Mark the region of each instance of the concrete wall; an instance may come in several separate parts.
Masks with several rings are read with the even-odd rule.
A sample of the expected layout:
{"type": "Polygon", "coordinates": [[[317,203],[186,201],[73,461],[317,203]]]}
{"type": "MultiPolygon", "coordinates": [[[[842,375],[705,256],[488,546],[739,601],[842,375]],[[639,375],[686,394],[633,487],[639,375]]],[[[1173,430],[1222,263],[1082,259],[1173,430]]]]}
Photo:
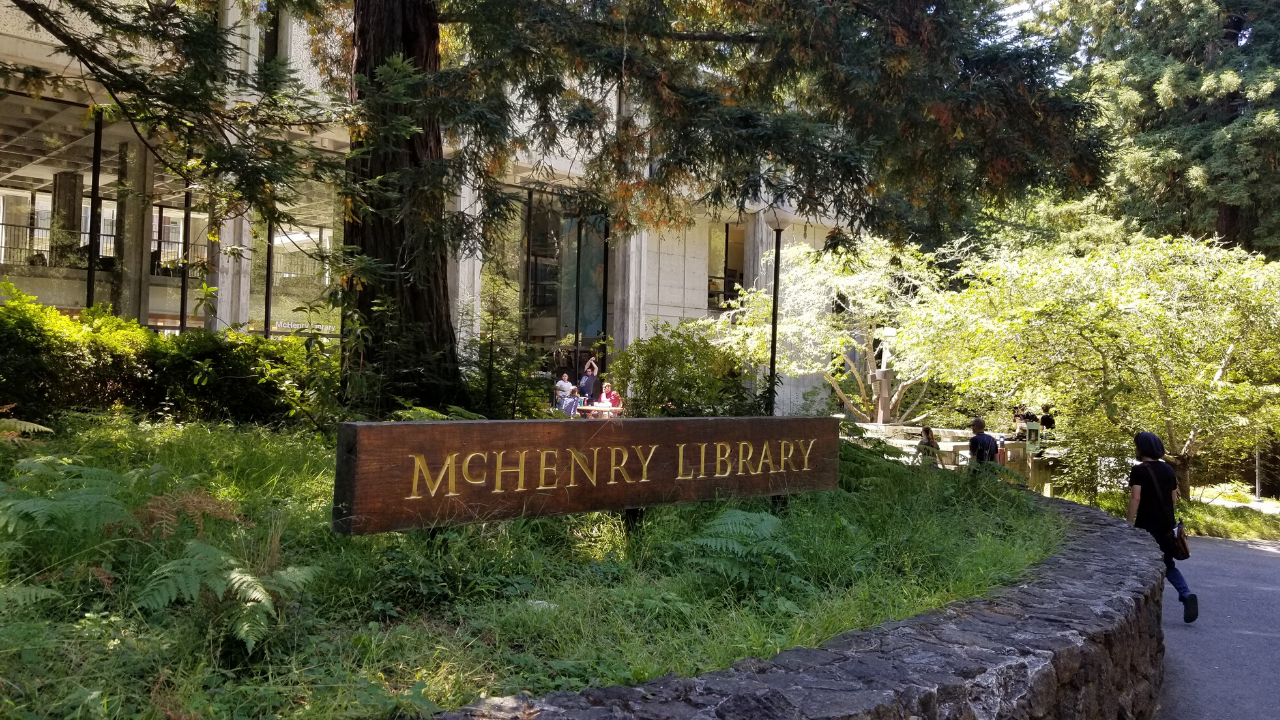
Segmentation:
{"type": "Polygon", "coordinates": [[[1158,549],[1146,533],[1097,510],[1062,501],[1041,499],[1071,522],[1070,537],[1058,552],[1035,569],[1026,583],[995,592],[990,598],[956,603],[942,610],[837,636],[819,648],[792,648],[767,661],[749,657],[724,670],[689,679],[667,677],[636,687],[613,687],[553,693],[536,700],[525,697],[493,698],[441,716],[441,720],[864,720],[1150,720],[1156,715],[1163,673],[1161,614],[1163,567],[1158,549]]]}

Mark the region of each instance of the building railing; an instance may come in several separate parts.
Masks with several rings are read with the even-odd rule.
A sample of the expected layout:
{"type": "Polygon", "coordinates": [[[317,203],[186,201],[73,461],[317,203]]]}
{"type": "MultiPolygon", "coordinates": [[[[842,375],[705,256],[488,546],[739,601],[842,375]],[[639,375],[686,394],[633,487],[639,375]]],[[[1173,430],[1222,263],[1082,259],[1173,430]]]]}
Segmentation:
{"type": "Polygon", "coordinates": [[[727,279],[721,276],[708,276],[708,309],[723,309],[727,302],[736,301],[739,295],[737,288],[738,277],[727,279]]]}
{"type": "MultiPolygon", "coordinates": [[[[153,240],[150,261],[150,272],[152,276],[181,277],[182,244],[180,240],[153,240]]],[[[190,244],[188,260],[189,278],[198,279],[207,272],[208,246],[206,242],[190,244]]]]}
{"type": "MultiPolygon", "coordinates": [[[[54,248],[54,232],[49,228],[0,223],[0,264],[46,267],[87,268],[89,232],[80,232],[78,245],[69,243],[63,247],[54,248]]],[[[101,234],[99,251],[100,261],[99,267],[107,270],[114,261],[115,235],[101,234]]]]}

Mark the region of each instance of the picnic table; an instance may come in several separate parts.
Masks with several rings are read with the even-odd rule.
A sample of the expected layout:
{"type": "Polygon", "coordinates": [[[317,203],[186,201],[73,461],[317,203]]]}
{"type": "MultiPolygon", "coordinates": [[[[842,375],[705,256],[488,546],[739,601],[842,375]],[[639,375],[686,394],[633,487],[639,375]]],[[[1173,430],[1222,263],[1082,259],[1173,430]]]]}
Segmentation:
{"type": "Polygon", "coordinates": [[[578,416],[584,418],[588,417],[593,413],[598,413],[600,418],[611,418],[621,416],[624,410],[620,407],[615,407],[607,403],[594,405],[582,405],[577,408],[578,416]]]}

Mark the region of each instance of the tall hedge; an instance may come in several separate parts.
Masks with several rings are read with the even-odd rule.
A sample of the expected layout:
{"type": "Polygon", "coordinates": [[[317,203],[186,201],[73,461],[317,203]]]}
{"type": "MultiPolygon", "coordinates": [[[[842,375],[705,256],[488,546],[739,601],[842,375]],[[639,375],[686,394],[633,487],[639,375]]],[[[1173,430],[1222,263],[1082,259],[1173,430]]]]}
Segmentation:
{"type": "Polygon", "coordinates": [[[277,380],[265,380],[261,368],[268,363],[284,369],[283,377],[305,372],[305,350],[301,341],[292,337],[273,340],[232,332],[214,333],[196,329],[170,338],[136,324],[113,316],[100,307],[88,310],[75,320],[5,282],[0,284],[0,407],[12,405],[12,416],[39,422],[62,411],[124,407],[148,413],[169,415],[181,418],[263,422],[283,420],[289,409],[277,380]]]}

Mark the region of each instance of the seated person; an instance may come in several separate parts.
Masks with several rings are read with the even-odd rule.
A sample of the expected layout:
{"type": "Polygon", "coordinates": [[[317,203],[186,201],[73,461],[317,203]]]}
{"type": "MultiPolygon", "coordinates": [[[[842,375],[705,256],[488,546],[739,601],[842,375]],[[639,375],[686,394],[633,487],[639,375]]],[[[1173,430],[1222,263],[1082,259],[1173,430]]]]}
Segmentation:
{"type": "Polygon", "coordinates": [[[558,406],[567,395],[570,389],[574,387],[573,383],[569,381],[569,373],[562,373],[561,378],[555,385],[556,390],[555,397],[558,406]]]}
{"type": "Polygon", "coordinates": [[[577,417],[577,410],[581,403],[579,392],[577,387],[573,387],[561,401],[559,409],[565,416],[570,418],[577,417]]]}
{"type": "Polygon", "coordinates": [[[612,383],[606,382],[603,386],[602,400],[615,408],[621,408],[623,404],[622,397],[613,388],[612,383]]]}

